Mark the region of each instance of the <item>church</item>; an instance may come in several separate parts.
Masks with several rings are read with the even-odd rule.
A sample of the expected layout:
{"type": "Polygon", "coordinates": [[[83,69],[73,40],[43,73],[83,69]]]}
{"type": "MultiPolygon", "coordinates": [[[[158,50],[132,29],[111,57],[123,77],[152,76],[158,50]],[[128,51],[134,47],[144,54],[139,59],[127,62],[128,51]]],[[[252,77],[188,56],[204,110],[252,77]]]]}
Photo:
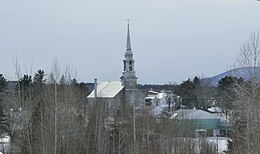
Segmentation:
{"type": "Polygon", "coordinates": [[[124,109],[127,105],[130,106],[143,106],[143,105],[145,101],[145,96],[137,87],[137,78],[135,70],[135,61],[133,55],[132,49],[131,48],[130,33],[129,22],[127,25],[127,34],[126,49],[124,54],[123,63],[123,67],[122,76],[120,77],[120,81],[108,81],[100,83],[99,84],[95,83],[95,87],[93,91],[87,96],[88,102],[88,103],[93,104],[96,102],[100,102],[105,105],[108,113],[110,114],[114,111],[118,111],[124,109]]]}

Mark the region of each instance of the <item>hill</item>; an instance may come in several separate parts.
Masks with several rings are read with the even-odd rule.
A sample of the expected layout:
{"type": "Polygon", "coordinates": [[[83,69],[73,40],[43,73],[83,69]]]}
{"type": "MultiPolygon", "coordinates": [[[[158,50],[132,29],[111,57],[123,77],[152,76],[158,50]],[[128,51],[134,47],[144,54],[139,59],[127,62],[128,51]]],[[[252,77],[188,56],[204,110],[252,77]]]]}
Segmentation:
{"type": "Polygon", "coordinates": [[[252,78],[254,70],[259,77],[260,75],[260,67],[242,67],[240,68],[233,69],[228,71],[212,77],[201,79],[201,83],[205,85],[213,86],[217,86],[218,82],[218,81],[227,76],[231,76],[239,78],[241,77],[245,80],[250,80],[252,78]]]}

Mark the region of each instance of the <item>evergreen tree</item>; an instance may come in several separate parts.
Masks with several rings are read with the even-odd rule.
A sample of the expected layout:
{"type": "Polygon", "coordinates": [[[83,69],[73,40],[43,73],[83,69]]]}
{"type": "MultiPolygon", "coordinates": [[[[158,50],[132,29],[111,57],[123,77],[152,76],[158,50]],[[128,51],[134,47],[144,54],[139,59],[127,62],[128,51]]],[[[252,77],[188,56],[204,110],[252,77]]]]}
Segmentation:
{"type": "Polygon", "coordinates": [[[5,113],[4,106],[2,105],[2,101],[0,101],[0,134],[5,133],[9,133],[9,127],[7,117],[5,113]]]}
{"type": "Polygon", "coordinates": [[[3,75],[1,73],[0,75],[0,92],[3,92],[4,90],[7,86],[7,82],[3,75]]]}
{"type": "Polygon", "coordinates": [[[44,86],[46,81],[45,77],[46,75],[44,71],[40,69],[35,73],[33,80],[33,89],[34,93],[37,97],[41,95],[43,90],[43,86],[44,86]]]}
{"type": "Polygon", "coordinates": [[[233,109],[233,105],[232,103],[235,98],[236,98],[236,94],[234,90],[235,86],[241,85],[244,81],[242,78],[238,78],[230,76],[227,76],[223,78],[218,82],[217,97],[217,102],[218,102],[225,108],[229,109],[233,109]]]}
{"type": "Polygon", "coordinates": [[[187,81],[182,81],[184,82],[177,86],[176,85],[175,93],[180,96],[181,96],[183,100],[182,104],[186,106],[188,108],[192,108],[196,106],[197,106],[198,102],[196,89],[200,86],[200,80],[196,75],[193,80],[188,79],[187,81]]]}
{"type": "Polygon", "coordinates": [[[35,73],[33,85],[34,96],[35,104],[32,113],[31,122],[32,120],[32,142],[34,143],[32,147],[32,151],[35,153],[41,149],[42,149],[42,145],[40,144],[43,144],[41,139],[43,131],[42,125],[43,125],[45,120],[44,116],[46,108],[46,107],[42,98],[43,98],[42,95],[43,95],[44,87],[46,80],[44,78],[46,75],[44,71],[40,69],[35,73]]]}
{"type": "MultiPolygon", "coordinates": [[[[4,111],[4,106],[2,104],[2,100],[4,96],[5,95],[2,95],[0,94],[0,134],[7,132],[8,132],[9,126],[8,128],[8,123],[6,115],[4,111]]],[[[0,93],[5,92],[3,91],[5,90],[7,86],[7,82],[3,75],[1,73],[0,76],[0,93]]]]}
{"type": "Polygon", "coordinates": [[[18,82],[17,89],[18,91],[16,92],[20,93],[21,99],[21,107],[24,107],[26,100],[28,100],[32,91],[32,80],[31,75],[24,75],[18,82]]]}
{"type": "Polygon", "coordinates": [[[66,80],[64,75],[62,75],[59,82],[60,85],[65,85],[66,84],[66,80]]]}
{"type": "Polygon", "coordinates": [[[71,80],[71,85],[72,85],[76,87],[80,86],[79,85],[79,84],[75,78],[71,80]]]}
{"type": "Polygon", "coordinates": [[[34,79],[34,83],[40,84],[44,84],[46,80],[46,79],[43,78],[46,76],[46,75],[44,71],[40,69],[35,73],[34,79]]]}

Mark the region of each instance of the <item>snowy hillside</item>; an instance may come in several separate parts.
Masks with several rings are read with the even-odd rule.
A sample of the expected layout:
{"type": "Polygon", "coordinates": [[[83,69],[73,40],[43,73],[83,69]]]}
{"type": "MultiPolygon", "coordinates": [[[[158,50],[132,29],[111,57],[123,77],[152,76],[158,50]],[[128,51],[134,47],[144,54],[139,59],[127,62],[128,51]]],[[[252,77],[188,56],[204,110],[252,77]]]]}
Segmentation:
{"type": "Polygon", "coordinates": [[[258,76],[259,75],[260,77],[260,67],[254,67],[256,68],[250,67],[243,67],[241,68],[237,68],[220,74],[212,77],[208,78],[201,79],[202,84],[207,85],[213,86],[217,86],[218,82],[218,81],[227,76],[231,76],[239,78],[241,77],[245,80],[250,80],[253,75],[254,70],[258,76]]]}

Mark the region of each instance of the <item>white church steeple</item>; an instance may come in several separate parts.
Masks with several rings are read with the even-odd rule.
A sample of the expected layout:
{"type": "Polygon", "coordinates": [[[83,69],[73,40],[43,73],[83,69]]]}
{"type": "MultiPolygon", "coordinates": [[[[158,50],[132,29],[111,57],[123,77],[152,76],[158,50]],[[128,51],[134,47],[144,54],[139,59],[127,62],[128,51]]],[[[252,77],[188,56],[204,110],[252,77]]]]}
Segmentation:
{"type": "Polygon", "coordinates": [[[134,64],[135,62],[133,58],[133,54],[131,49],[130,32],[129,24],[129,20],[128,19],[127,30],[127,36],[126,49],[123,61],[123,70],[121,78],[122,85],[125,86],[126,89],[135,89],[137,84],[137,78],[135,74],[135,69],[134,64]]]}

